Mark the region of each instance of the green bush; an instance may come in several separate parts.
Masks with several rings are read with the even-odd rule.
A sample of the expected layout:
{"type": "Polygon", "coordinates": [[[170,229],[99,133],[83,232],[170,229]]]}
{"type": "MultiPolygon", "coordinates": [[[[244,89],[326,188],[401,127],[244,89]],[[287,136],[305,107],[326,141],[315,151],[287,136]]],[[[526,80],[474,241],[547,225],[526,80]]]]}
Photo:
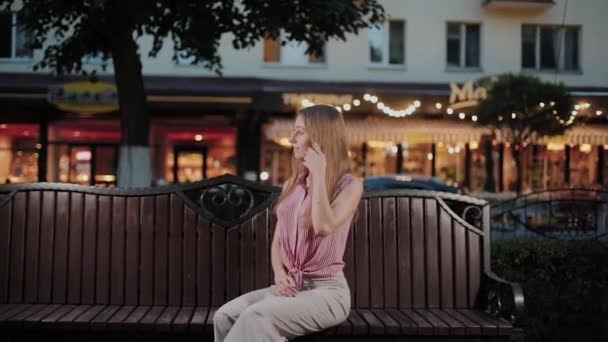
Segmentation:
{"type": "Polygon", "coordinates": [[[527,341],[561,341],[585,338],[580,341],[608,341],[608,241],[591,240],[585,241],[536,240],[501,240],[492,242],[492,268],[495,273],[508,280],[520,282],[524,290],[527,321],[525,329],[527,341]]]}

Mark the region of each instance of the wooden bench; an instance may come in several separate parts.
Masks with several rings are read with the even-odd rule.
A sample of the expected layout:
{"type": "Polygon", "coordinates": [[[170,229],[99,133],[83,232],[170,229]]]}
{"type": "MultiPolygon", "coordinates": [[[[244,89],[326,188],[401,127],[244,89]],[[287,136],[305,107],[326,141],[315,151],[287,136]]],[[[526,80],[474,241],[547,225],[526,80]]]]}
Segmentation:
{"type": "MultiPolygon", "coordinates": [[[[169,334],[200,339],[202,335],[212,338],[212,318],[216,309],[228,300],[245,292],[271,285],[270,245],[276,219],[271,210],[279,194],[280,188],[256,184],[231,174],[200,182],[156,188],[132,189],[105,189],[65,184],[39,183],[0,186],[0,330],[7,336],[42,333],[63,335],[130,336],[169,334]]],[[[377,340],[401,336],[408,341],[417,336],[435,339],[511,339],[522,336],[523,293],[519,285],[498,278],[490,269],[489,209],[485,201],[455,194],[402,189],[365,193],[360,205],[358,218],[352,225],[345,257],[345,273],[352,291],[352,309],[349,319],[341,325],[299,340],[377,340]]]]}

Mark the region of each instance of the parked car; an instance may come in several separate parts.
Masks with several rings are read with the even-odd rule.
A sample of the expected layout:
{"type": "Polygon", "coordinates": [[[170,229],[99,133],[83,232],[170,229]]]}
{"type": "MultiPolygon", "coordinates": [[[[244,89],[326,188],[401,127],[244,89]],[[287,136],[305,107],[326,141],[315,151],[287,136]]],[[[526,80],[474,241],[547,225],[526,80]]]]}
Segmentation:
{"type": "Polygon", "coordinates": [[[459,193],[458,188],[444,184],[442,180],[436,177],[417,174],[387,174],[383,175],[368,176],[364,180],[364,187],[365,191],[391,189],[419,189],[439,191],[454,193],[459,193]]]}

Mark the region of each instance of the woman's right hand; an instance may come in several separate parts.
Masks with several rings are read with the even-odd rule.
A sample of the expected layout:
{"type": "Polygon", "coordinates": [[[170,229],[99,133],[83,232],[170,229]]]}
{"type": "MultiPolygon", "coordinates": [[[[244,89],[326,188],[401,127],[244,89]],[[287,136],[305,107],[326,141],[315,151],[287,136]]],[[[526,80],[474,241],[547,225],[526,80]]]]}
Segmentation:
{"type": "Polygon", "coordinates": [[[290,276],[284,271],[281,271],[276,274],[274,279],[275,283],[275,294],[281,296],[291,297],[295,297],[297,293],[296,285],[294,279],[290,276]]]}

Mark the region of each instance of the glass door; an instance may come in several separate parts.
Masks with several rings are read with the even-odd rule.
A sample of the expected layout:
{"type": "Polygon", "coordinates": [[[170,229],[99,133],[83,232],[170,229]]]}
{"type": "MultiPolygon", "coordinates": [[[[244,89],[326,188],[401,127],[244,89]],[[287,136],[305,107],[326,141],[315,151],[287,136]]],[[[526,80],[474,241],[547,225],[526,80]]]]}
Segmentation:
{"type": "Polygon", "coordinates": [[[207,146],[175,146],[173,153],[174,158],[173,165],[173,177],[174,183],[180,183],[197,181],[207,178],[207,146]]]}

